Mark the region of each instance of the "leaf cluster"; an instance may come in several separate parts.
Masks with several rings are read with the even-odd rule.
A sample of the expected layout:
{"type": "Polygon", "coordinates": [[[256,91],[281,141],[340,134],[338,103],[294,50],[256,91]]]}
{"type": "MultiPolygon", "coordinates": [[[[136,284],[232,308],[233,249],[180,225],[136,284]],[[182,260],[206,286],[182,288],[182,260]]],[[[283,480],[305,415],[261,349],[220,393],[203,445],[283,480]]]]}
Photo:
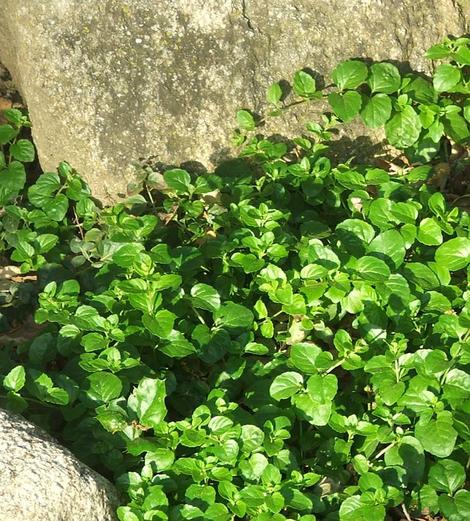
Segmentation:
{"type": "MultiPolygon", "coordinates": [[[[346,123],[359,118],[367,128],[383,128],[389,145],[403,151],[411,162],[428,162],[435,159],[448,159],[448,141],[461,145],[468,144],[470,137],[469,125],[470,119],[470,103],[467,97],[470,83],[470,39],[462,37],[433,46],[426,54],[427,58],[440,61],[431,77],[415,72],[402,74],[395,64],[387,62],[376,62],[371,64],[358,60],[346,60],[337,65],[331,75],[332,83],[320,90],[313,75],[303,70],[296,72],[291,85],[292,96],[285,96],[287,82],[283,90],[280,83],[275,83],[268,89],[266,98],[269,108],[266,117],[277,116],[294,105],[307,102],[316,102],[323,99],[327,101],[337,121],[346,123]]],[[[263,120],[256,120],[248,110],[240,110],[236,116],[240,128],[235,137],[238,144],[244,143],[246,131],[253,131],[263,120]]]]}
{"type": "MultiPolygon", "coordinates": [[[[470,493],[465,487],[470,448],[470,214],[450,204],[427,180],[433,166],[426,164],[391,172],[370,165],[334,164],[327,156],[331,118],[323,127],[310,125],[316,138],[301,137],[290,146],[256,137],[248,141],[237,160],[198,177],[182,169],[150,172],[143,182],[143,192],[111,207],[100,208],[87,186],[67,162],[28,185],[23,175],[13,183],[12,171],[34,157],[29,145],[19,144],[14,124],[0,127],[7,153],[3,153],[0,252],[26,276],[34,275],[37,298],[34,318],[41,332],[31,342],[3,344],[0,354],[2,405],[36,419],[60,437],[81,459],[114,479],[128,500],[118,511],[120,521],[253,519],[257,521],[383,521],[399,507],[413,514],[441,512],[450,521],[464,521],[470,517],[470,493]]],[[[407,103],[390,115],[390,120],[423,110],[391,68],[344,62],[332,74],[345,108],[358,87],[367,83],[371,96],[409,96],[407,103]]],[[[431,57],[465,59],[466,39],[430,49],[431,57]]],[[[295,75],[295,94],[315,99],[315,81],[305,73],[295,75]]],[[[269,92],[270,102],[277,105],[281,95],[275,86],[269,92]]],[[[461,88],[465,72],[457,66],[461,88]]]]}

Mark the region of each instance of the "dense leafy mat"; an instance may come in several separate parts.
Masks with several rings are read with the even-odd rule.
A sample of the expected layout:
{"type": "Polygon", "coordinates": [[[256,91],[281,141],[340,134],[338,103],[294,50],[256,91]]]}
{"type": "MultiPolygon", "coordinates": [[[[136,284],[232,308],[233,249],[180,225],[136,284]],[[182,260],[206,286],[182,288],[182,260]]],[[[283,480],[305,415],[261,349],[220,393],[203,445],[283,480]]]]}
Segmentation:
{"type": "MultiPolygon", "coordinates": [[[[239,111],[237,141],[245,144],[239,158],[209,174],[194,176],[183,170],[145,171],[140,194],[112,207],[101,209],[80,177],[66,163],[28,183],[23,164],[34,160],[34,147],[19,134],[29,121],[17,110],[6,111],[7,124],[0,127],[0,175],[1,327],[0,371],[4,388],[2,405],[23,413],[51,430],[83,460],[115,480],[127,498],[118,513],[121,521],[203,519],[382,521],[399,508],[403,517],[442,512],[449,521],[470,520],[470,494],[465,487],[470,451],[470,219],[468,213],[449,203],[433,182],[436,164],[447,163],[449,176],[465,167],[465,158],[451,162],[452,146],[468,144],[469,40],[459,39],[431,48],[430,58],[447,58],[431,80],[414,73],[403,77],[392,64],[341,63],[332,74],[336,89],[321,93],[307,72],[296,73],[293,92],[303,101],[327,97],[337,115],[307,126],[310,133],[284,145],[254,136],[257,119],[248,111],[239,111]],[[358,114],[371,126],[384,125],[390,142],[405,153],[399,170],[349,163],[336,165],[327,157],[331,127],[358,114]],[[11,332],[35,306],[34,341],[18,341],[11,332]]],[[[267,91],[274,115],[286,106],[278,83],[267,91]]]]}

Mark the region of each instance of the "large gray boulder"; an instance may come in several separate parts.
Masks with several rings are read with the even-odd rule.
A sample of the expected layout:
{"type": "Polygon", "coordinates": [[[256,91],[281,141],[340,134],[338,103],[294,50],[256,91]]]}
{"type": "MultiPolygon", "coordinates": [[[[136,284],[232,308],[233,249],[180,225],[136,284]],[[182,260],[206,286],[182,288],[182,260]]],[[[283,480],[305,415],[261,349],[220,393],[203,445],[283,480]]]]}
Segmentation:
{"type": "Polygon", "coordinates": [[[108,481],[77,460],[70,452],[62,447],[42,430],[21,417],[0,409],[0,521],[116,521],[115,510],[118,504],[116,492],[108,481]]]}
{"type": "MultiPolygon", "coordinates": [[[[418,69],[429,70],[430,64],[423,59],[424,50],[448,34],[460,35],[468,31],[469,0],[64,0],[1,0],[0,5],[0,59],[9,69],[29,109],[34,128],[33,134],[44,169],[54,169],[59,161],[66,159],[86,177],[100,198],[113,199],[125,191],[126,182],[135,173],[131,163],[140,157],[156,156],[161,162],[175,164],[185,161],[198,161],[208,167],[229,152],[228,145],[236,109],[242,107],[261,109],[267,86],[273,81],[290,77],[295,70],[307,66],[324,75],[340,60],[352,57],[366,57],[407,62],[418,69]]],[[[283,121],[276,120],[274,129],[287,136],[297,131],[305,117],[291,115],[283,121]]]]}

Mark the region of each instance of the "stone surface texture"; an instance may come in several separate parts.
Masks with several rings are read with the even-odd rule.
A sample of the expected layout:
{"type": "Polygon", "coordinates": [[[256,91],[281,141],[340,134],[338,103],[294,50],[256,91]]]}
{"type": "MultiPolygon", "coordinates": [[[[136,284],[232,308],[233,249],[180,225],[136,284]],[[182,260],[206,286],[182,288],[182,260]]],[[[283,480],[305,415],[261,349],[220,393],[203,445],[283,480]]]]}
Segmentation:
{"type": "MultiPolygon", "coordinates": [[[[469,31],[469,0],[99,0],[1,0],[0,5],[0,59],[10,71],[29,109],[34,128],[33,133],[44,169],[54,169],[59,161],[66,159],[86,177],[99,198],[110,200],[125,192],[126,182],[134,173],[131,161],[154,155],[163,163],[178,164],[184,161],[198,161],[208,167],[230,153],[228,146],[236,109],[243,107],[258,110],[262,108],[266,89],[273,81],[290,78],[296,69],[307,67],[324,76],[339,60],[355,57],[368,57],[375,60],[390,59],[428,72],[431,64],[423,59],[424,50],[447,35],[459,36],[469,31]]],[[[275,122],[276,131],[288,136],[298,131],[305,119],[301,110],[275,122]]]]}
{"type": "Polygon", "coordinates": [[[116,521],[115,510],[118,503],[116,492],[108,481],[77,460],[70,452],[62,447],[43,431],[23,418],[0,409],[0,521],[116,521]]]}

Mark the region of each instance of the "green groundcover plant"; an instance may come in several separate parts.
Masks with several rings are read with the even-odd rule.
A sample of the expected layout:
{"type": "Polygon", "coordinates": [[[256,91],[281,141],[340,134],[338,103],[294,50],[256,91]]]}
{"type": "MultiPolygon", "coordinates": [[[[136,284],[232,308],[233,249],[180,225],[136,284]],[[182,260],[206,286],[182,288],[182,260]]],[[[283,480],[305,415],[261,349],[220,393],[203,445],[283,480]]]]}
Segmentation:
{"type": "MultiPolygon", "coordinates": [[[[68,164],[28,180],[24,165],[35,160],[32,143],[21,135],[29,120],[17,109],[4,112],[8,123],[0,126],[0,252],[2,256],[0,300],[2,406],[21,412],[52,431],[84,461],[114,480],[124,495],[118,514],[120,521],[167,520],[380,521],[432,514],[454,521],[470,520],[470,493],[466,488],[470,449],[470,217],[433,184],[434,163],[448,162],[451,177],[468,167],[464,155],[450,163],[453,146],[465,150],[469,137],[469,39],[462,38],[431,47],[427,57],[438,61],[433,79],[413,73],[402,75],[393,64],[344,61],[333,70],[333,85],[317,92],[314,77],[302,70],[294,76],[293,93],[300,101],[327,98],[335,115],[307,125],[308,133],[286,144],[256,136],[257,119],[247,110],[238,111],[237,142],[244,145],[238,159],[200,176],[175,168],[161,172],[146,168],[141,193],[111,207],[101,208],[87,186],[68,164]],[[403,152],[403,168],[386,170],[372,165],[332,164],[327,152],[333,126],[358,116],[370,127],[384,126],[388,142],[403,152]],[[15,341],[10,332],[33,311],[37,330],[33,341],[15,341]]],[[[267,91],[272,116],[288,107],[279,83],[267,91]]]]}

